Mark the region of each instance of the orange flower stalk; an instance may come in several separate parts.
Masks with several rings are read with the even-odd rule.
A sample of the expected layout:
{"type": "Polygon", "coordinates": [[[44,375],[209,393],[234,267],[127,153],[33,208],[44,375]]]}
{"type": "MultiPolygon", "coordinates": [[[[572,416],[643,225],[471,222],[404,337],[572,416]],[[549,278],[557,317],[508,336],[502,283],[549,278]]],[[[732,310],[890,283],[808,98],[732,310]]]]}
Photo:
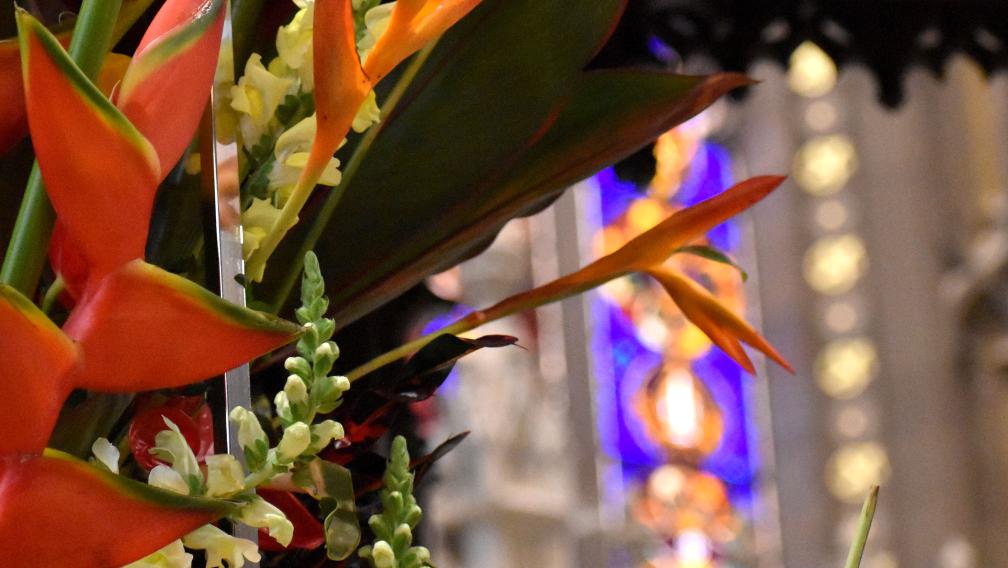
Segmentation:
{"type": "Polygon", "coordinates": [[[79,302],[61,330],[16,290],[0,284],[0,372],[5,379],[0,384],[0,556],[8,566],[118,566],[140,559],[183,535],[237,508],[231,503],[184,497],[123,478],[45,448],[64,399],[74,388],[130,392],[172,387],[203,380],[288,343],[300,334],[299,326],[230,304],[192,282],[142,261],[153,198],[158,184],[191,139],[210,90],[223,21],[224,0],[168,0],[145,37],[137,56],[126,71],[116,107],[81,73],[52,34],[25,11],[17,11],[27,115],[33,143],[48,193],[69,241],[78,245],[86,263],[87,278],[79,302]]]}
{"type": "Polygon", "coordinates": [[[479,4],[481,0],[399,0],[392,12],[388,28],[378,41],[366,62],[364,69],[365,74],[376,84],[401,62],[447,30],[479,4]]]}
{"type": "Polygon", "coordinates": [[[711,229],[762,200],[781,184],[785,178],[776,176],[763,176],[744,181],[716,196],[676,213],[607,256],[601,258],[573,273],[531,290],[510,297],[486,309],[473,312],[448,327],[391,351],[348,373],[348,377],[353,380],[419,349],[440,335],[464,333],[491,321],[557,301],[594,288],[616,278],[635,272],[649,273],[660,281],[686,316],[747,371],[753,372],[754,368],[739,342],[744,341],[762,352],[789,371],[791,367],[779,353],[749,325],[721,304],[704,289],[681,274],[663,266],[666,260],[681,247],[698,238],[711,229]]]}

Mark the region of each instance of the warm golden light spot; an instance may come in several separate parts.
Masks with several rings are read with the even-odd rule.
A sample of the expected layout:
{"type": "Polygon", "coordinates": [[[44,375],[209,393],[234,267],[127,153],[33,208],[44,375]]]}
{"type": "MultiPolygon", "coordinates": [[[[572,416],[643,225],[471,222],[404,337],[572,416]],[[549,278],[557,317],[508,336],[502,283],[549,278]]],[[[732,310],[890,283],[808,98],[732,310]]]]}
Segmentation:
{"type": "Polygon", "coordinates": [[[817,45],[809,41],[805,41],[797,47],[790,57],[788,73],[788,84],[792,91],[805,97],[812,98],[824,95],[834,88],[837,80],[837,67],[831,58],[817,45]]]}
{"type": "Polygon", "coordinates": [[[889,460],[885,449],[876,442],[850,443],[838,449],[829,460],[826,470],[826,484],[831,493],[838,499],[851,503],[861,503],[871,487],[887,480],[891,473],[889,460]]]}
{"type": "Polygon", "coordinates": [[[849,291],[863,275],[867,268],[868,261],[866,248],[862,240],[854,234],[842,235],[822,238],[816,241],[805,254],[804,263],[804,275],[807,282],[813,289],[822,294],[835,295],[849,291]]]}
{"type": "Polygon", "coordinates": [[[626,214],[630,225],[633,231],[638,234],[652,228],[663,220],[668,214],[666,207],[659,201],[651,199],[638,199],[631,204],[626,214]]]}
{"type": "Polygon", "coordinates": [[[833,341],[825,346],[816,359],[815,372],[817,384],[824,393],[836,399],[849,399],[861,394],[875,377],[878,367],[877,352],[871,341],[864,338],[855,338],[833,341]]]}
{"type": "Polygon", "coordinates": [[[819,196],[831,195],[842,189],[857,168],[856,150],[850,139],[842,135],[831,135],[814,138],[806,142],[796,154],[793,167],[795,180],[802,189],[811,194],[819,196]]]}

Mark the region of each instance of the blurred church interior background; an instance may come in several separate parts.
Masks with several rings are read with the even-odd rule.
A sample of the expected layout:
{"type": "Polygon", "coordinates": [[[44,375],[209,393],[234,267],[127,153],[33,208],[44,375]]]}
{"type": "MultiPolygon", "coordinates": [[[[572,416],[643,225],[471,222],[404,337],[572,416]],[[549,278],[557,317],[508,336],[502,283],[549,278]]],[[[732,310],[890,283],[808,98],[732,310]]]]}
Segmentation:
{"type": "MultiPolygon", "coordinates": [[[[574,270],[650,227],[677,209],[698,202],[751,175],[787,173],[790,181],[751,213],[713,230],[707,241],[730,254],[745,271],[685,254],[673,261],[758,325],[796,367],[795,375],[761,364],[755,377],[743,372],[680,315],[673,304],[645,277],[626,277],[585,296],[486,329],[518,336],[523,349],[489,350],[460,362],[438,397],[415,407],[421,435],[438,441],[469,427],[478,443],[463,443],[440,463],[436,483],[429,484],[427,539],[444,553],[441,568],[527,566],[699,568],[841,566],[864,496],[873,484],[883,485],[865,568],[1008,566],[1008,293],[1008,76],[996,72],[1005,62],[1008,16],[998,2],[768,2],[760,9],[741,2],[632,2],[623,25],[597,62],[634,60],[696,72],[743,70],[762,82],[677,128],[624,164],[599,172],[542,214],[512,222],[485,254],[428,280],[428,290],[460,310],[485,304],[574,270]]],[[[415,328],[433,329],[448,319],[447,308],[419,317],[415,328]]]]}

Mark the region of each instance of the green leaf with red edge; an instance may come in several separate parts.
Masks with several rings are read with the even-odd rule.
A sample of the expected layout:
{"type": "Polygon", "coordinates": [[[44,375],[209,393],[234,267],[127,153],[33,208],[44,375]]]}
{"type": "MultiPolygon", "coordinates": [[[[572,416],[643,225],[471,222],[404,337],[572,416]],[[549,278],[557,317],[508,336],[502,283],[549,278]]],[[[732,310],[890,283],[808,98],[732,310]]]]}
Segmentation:
{"type": "Polygon", "coordinates": [[[63,401],[69,390],[65,385],[65,375],[77,362],[77,347],[33,304],[13,288],[0,284],[0,353],[0,404],[5,405],[0,411],[0,454],[39,452],[45,447],[63,401]]]}
{"type": "Polygon", "coordinates": [[[162,178],[170,171],[192,139],[208,100],[216,68],[225,13],[225,0],[168,0],[160,10],[143,37],[116,96],[116,104],[136,127],[151,142],[158,153],[162,178]]]}
{"type": "Polygon", "coordinates": [[[28,118],[35,150],[50,199],[60,219],[89,262],[93,279],[130,260],[143,256],[152,204],[159,177],[158,159],[152,146],[77,68],[54,36],[25,11],[18,10],[18,21],[28,118]]]}
{"type": "MultiPolygon", "coordinates": [[[[394,112],[387,119],[356,175],[350,181],[316,249],[324,265],[340,269],[328,282],[338,327],[346,325],[434,273],[480,251],[510,219],[536,212],[557,198],[570,184],[637,150],[668,128],[696,114],[730,89],[748,81],[737,74],[702,78],[641,71],[582,71],[616,23],[625,2],[608,0],[580,4],[577,11],[561,0],[486,0],[445,36],[394,112]],[[377,210],[388,212],[379,220],[368,213],[377,210]]],[[[293,253],[290,246],[273,260],[275,268],[293,253]]],[[[267,288],[278,285],[267,276],[267,288]]]]}
{"type": "Polygon", "coordinates": [[[29,457],[10,455],[0,457],[0,558],[4,558],[4,565],[13,568],[47,566],[121,566],[144,557],[200,526],[236,511],[238,505],[228,502],[193,498],[172,493],[110,473],[61,452],[47,451],[44,456],[29,457]]]}
{"type": "Polygon", "coordinates": [[[83,354],[82,362],[72,380],[74,386],[103,391],[138,391],[179,386],[217,375],[296,339],[301,327],[272,316],[233,305],[188,280],[136,259],[106,276],[74,310],[64,327],[67,334],[78,342],[83,354]]]}

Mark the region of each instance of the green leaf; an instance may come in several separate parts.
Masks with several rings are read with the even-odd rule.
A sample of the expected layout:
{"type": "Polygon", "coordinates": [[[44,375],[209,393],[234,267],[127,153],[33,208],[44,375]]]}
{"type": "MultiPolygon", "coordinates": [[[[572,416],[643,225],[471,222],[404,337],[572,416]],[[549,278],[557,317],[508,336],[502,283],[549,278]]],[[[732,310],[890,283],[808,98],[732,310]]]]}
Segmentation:
{"type": "Polygon", "coordinates": [[[674,253],[690,254],[716,262],[728,265],[736,269],[741,275],[743,282],[747,281],[748,275],[746,271],[725,253],[714,247],[703,245],[695,245],[678,248],[674,253]]]}
{"type": "Polygon", "coordinates": [[[845,568],[859,568],[875,512],[878,498],[879,486],[874,486],[864,502],[860,518],[854,540],[851,545],[845,565],[845,568]]]}
{"type": "Polygon", "coordinates": [[[310,462],[297,464],[291,478],[295,484],[306,489],[310,495],[320,502],[320,508],[326,516],[323,524],[325,530],[327,553],[331,560],[343,560],[355,551],[361,540],[361,533],[357,517],[351,473],[348,468],[317,458],[310,462]]]}
{"type": "MultiPolygon", "coordinates": [[[[561,0],[487,0],[444,37],[393,113],[383,121],[382,129],[356,175],[349,181],[342,199],[316,248],[324,267],[329,268],[329,292],[338,328],[346,325],[434,273],[482,250],[509,219],[537,212],[557,198],[566,187],[633,152],[669,128],[689,118],[731,88],[747,82],[742,76],[686,77],[646,71],[582,71],[615,24],[624,4],[621,0],[602,0],[582,4],[575,10],[561,0]]],[[[267,276],[266,295],[274,294],[285,263],[290,264],[305,226],[291,235],[267,276]]]]}

